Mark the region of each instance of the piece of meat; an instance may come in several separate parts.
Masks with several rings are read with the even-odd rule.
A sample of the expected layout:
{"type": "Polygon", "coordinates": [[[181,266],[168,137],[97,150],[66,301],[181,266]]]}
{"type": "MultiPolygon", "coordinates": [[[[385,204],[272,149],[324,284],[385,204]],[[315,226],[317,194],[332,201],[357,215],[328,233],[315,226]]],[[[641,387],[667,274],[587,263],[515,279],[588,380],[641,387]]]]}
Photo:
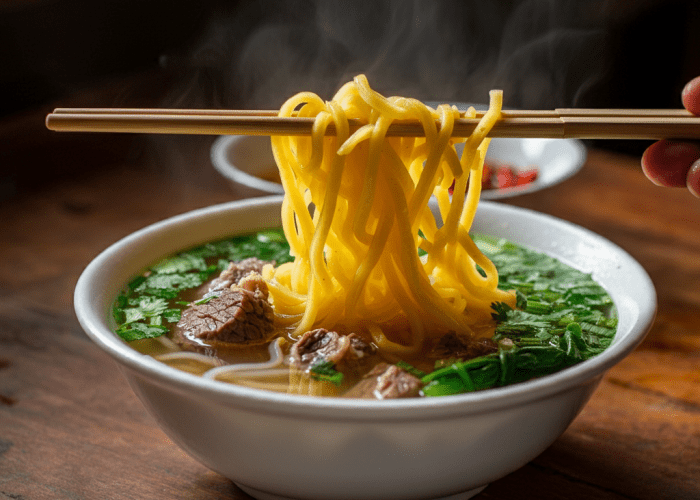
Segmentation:
{"type": "Polygon", "coordinates": [[[353,398],[376,399],[390,399],[416,397],[420,396],[420,391],[423,385],[420,379],[398,366],[385,363],[379,363],[369,372],[352,388],[345,395],[345,397],[353,398]]]}
{"type": "Polygon", "coordinates": [[[375,348],[364,341],[361,337],[354,333],[343,335],[333,331],[320,328],[304,333],[292,347],[290,351],[290,360],[292,365],[302,370],[307,370],[311,367],[321,362],[330,362],[335,364],[335,369],[339,371],[344,372],[356,369],[364,363],[370,355],[374,354],[375,348]]]}
{"type": "Polygon", "coordinates": [[[498,352],[498,344],[489,338],[482,338],[474,339],[451,332],[442,337],[431,350],[427,357],[434,359],[458,359],[463,361],[493,353],[498,352]]]}
{"type": "Polygon", "coordinates": [[[252,344],[265,342],[274,330],[274,312],[268,300],[267,285],[259,274],[253,273],[244,278],[235,286],[217,291],[219,295],[201,304],[191,306],[183,312],[173,337],[174,341],[191,348],[205,347],[208,342],[236,344],[252,344]]]}
{"type": "Polygon", "coordinates": [[[255,257],[251,257],[240,261],[230,263],[227,269],[226,269],[208,285],[208,290],[205,296],[211,295],[215,292],[236,285],[243,278],[252,273],[262,274],[263,265],[270,264],[275,265],[274,261],[263,261],[255,257]]]}

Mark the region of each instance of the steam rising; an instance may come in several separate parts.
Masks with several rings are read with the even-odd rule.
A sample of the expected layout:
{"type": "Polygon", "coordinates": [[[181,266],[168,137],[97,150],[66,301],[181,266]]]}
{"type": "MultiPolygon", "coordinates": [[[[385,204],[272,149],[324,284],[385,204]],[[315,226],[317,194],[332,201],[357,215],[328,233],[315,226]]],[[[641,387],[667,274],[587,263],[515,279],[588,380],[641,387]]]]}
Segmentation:
{"type": "Polygon", "coordinates": [[[526,0],[515,5],[510,1],[467,2],[374,0],[370,2],[335,1],[301,2],[262,2],[247,4],[228,15],[213,20],[200,42],[185,59],[176,61],[186,67],[187,79],[176,95],[170,97],[170,105],[212,107],[278,108],[290,95],[308,89],[328,100],[341,85],[359,73],[365,73],[374,88],[387,95],[405,95],[430,100],[485,102],[490,88],[503,88],[506,107],[547,108],[578,105],[603,72],[604,40],[601,17],[602,1],[583,2],[544,0],[526,0]]]}

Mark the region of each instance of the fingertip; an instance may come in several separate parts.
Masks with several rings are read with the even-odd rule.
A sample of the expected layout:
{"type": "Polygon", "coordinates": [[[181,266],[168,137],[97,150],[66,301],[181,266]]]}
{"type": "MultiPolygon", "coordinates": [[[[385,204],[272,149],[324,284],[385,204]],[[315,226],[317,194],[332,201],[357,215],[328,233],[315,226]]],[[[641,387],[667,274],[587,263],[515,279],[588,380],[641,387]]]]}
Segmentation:
{"type": "Polygon", "coordinates": [[[695,78],[686,84],[681,94],[683,105],[687,110],[696,115],[700,115],[700,76],[695,78]]]}
{"type": "Polygon", "coordinates": [[[689,170],[692,164],[700,159],[700,146],[693,143],[665,140],[661,140],[649,146],[642,156],[641,165],[644,173],[655,185],[666,187],[686,187],[689,170]]]}
{"type": "Polygon", "coordinates": [[[649,146],[644,152],[641,159],[642,170],[646,177],[653,183],[659,187],[663,184],[657,179],[658,173],[659,154],[663,152],[663,150],[666,146],[666,140],[658,141],[649,146]]]}
{"type": "Polygon", "coordinates": [[[700,198],[700,160],[696,160],[692,165],[688,172],[686,182],[687,187],[690,192],[696,197],[700,198]]]}

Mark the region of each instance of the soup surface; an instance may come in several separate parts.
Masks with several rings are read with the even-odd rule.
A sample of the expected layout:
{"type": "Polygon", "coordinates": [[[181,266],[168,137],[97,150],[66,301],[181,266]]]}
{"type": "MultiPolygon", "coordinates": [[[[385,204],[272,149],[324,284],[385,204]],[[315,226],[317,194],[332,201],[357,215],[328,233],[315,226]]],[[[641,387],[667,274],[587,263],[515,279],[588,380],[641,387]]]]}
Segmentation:
{"type": "Polygon", "coordinates": [[[498,268],[500,289],[516,291],[518,301],[514,309],[504,303],[492,303],[492,320],[482,323],[471,338],[451,332],[424,346],[420,353],[404,356],[383,352],[362,332],[314,330],[298,338],[274,321],[274,307],[259,274],[262,265],[278,265],[292,260],[282,230],[271,230],[211,243],[162,259],[128,284],[115,301],[113,312],[117,334],[134,348],[182,370],[241,385],[291,393],[385,399],[399,397],[429,397],[469,392],[521,382],[561,370],[598,354],[610,345],[617,327],[616,311],[608,294],[590,276],[549,257],[506,241],[473,234],[477,246],[498,268]]]}

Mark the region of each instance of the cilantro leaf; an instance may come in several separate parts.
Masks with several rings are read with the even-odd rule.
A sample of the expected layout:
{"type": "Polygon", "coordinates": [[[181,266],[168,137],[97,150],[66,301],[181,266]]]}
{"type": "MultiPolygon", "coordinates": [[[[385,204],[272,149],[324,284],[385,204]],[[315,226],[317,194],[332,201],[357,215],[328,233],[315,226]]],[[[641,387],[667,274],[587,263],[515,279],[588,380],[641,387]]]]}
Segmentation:
{"type": "Polygon", "coordinates": [[[126,324],[117,329],[116,332],[122,339],[128,342],[149,338],[154,338],[165,334],[168,332],[168,328],[160,325],[149,325],[145,323],[133,323],[129,324],[126,324]]]}
{"type": "Polygon", "coordinates": [[[510,312],[512,309],[507,303],[503,302],[492,302],[491,307],[495,312],[491,314],[492,318],[496,321],[504,321],[507,319],[509,310],[510,312]]]}
{"type": "Polygon", "coordinates": [[[176,323],[180,321],[182,311],[177,308],[169,308],[163,312],[163,318],[169,323],[176,323]]]}
{"type": "Polygon", "coordinates": [[[151,267],[152,271],[159,274],[168,274],[183,273],[194,270],[202,271],[207,268],[204,258],[186,253],[183,253],[163,260],[151,267]]]}
{"type": "Polygon", "coordinates": [[[126,324],[149,318],[157,317],[168,309],[168,304],[164,299],[150,296],[143,296],[134,298],[128,300],[128,304],[136,307],[126,307],[122,309],[122,311],[125,317],[124,323],[126,324]]]}
{"type": "Polygon", "coordinates": [[[139,285],[135,290],[137,292],[143,292],[149,289],[164,289],[169,290],[176,289],[181,290],[200,286],[205,280],[201,277],[199,273],[187,273],[179,274],[154,274],[147,277],[144,282],[139,285]]]}
{"type": "Polygon", "coordinates": [[[319,358],[316,363],[311,366],[309,372],[310,372],[310,376],[316,380],[332,383],[337,386],[341,385],[344,377],[342,373],[337,371],[333,362],[327,361],[323,358],[319,358]]]}

